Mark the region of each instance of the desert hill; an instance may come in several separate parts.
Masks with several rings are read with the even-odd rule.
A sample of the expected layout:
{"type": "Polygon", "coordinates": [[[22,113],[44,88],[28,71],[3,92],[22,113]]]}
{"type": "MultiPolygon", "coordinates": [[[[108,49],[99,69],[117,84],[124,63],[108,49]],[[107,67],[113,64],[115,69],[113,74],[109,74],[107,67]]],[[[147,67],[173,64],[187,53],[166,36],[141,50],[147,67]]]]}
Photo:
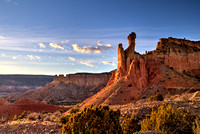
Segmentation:
{"type": "Polygon", "coordinates": [[[146,54],[140,54],[135,51],[135,42],[136,34],[132,32],[128,37],[129,46],[125,51],[121,43],[119,44],[118,49],[118,63],[117,70],[113,71],[112,76],[109,81],[106,87],[93,96],[87,99],[78,105],[82,108],[89,105],[94,104],[94,105],[103,104],[115,105],[118,104],[126,104],[136,100],[147,98],[158,93],[162,94],[165,97],[170,96],[176,94],[181,94],[185,92],[194,92],[200,89],[200,41],[188,41],[190,40],[172,38],[172,37],[160,39],[155,50],[150,52],[146,51],[146,54]]]}
{"type": "Polygon", "coordinates": [[[74,102],[79,102],[93,95],[99,91],[101,89],[105,87],[112,73],[108,73],[101,73],[97,74],[93,73],[81,73],[65,75],[67,76],[65,78],[64,75],[59,75],[59,77],[56,75],[51,83],[46,84],[46,86],[42,88],[34,90],[31,90],[21,94],[13,94],[9,95],[7,99],[11,101],[15,101],[20,99],[23,98],[31,98],[36,100],[49,102],[53,104],[60,104],[74,102]]]}
{"type": "Polygon", "coordinates": [[[59,110],[60,109],[67,110],[67,108],[57,107],[59,106],[50,105],[44,102],[39,102],[35,100],[31,99],[21,99],[17,101],[14,103],[10,103],[8,102],[4,99],[0,99],[0,116],[7,117],[9,117],[15,114],[19,115],[23,112],[25,111],[36,112],[40,112],[44,111],[49,112],[54,112],[59,110]]]}

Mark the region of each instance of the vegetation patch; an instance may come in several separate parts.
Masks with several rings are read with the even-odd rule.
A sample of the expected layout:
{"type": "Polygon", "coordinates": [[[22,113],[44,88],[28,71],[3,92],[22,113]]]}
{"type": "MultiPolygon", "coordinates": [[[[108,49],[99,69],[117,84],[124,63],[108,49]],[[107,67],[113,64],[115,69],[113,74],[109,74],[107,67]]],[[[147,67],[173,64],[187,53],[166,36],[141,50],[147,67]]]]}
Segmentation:
{"type": "Polygon", "coordinates": [[[91,106],[86,108],[81,112],[73,112],[68,116],[61,117],[60,120],[64,123],[62,131],[64,133],[93,133],[97,134],[104,133],[122,133],[122,130],[119,122],[120,110],[114,111],[107,106],[98,106],[96,107],[92,105],[91,106]]]}
{"type": "Polygon", "coordinates": [[[178,110],[173,110],[171,106],[171,105],[166,106],[162,105],[158,108],[158,111],[154,110],[152,112],[150,118],[147,118],[141,121],[141,131],[157,131],[166,134],[170,134],[174,133],[181,134],[193,134],[193,125],[197,116],[188,112],[185,113],[178,110]]]}
{"type": "Polygon", "coordinates": [[[157,93],[156,95],[149,97],[149,101],[163,101],[164,99],[162,95],[157,93]]]}
{"type": "Polygon", "coordinates": [[[96,133],[94,134],[108,133],[129,134],[137,132],[143,132],[152,131],[167,134],[177,133],[178,134],[199,134],[200,130],[199,126],[200,122],[197,115],[190,113],[189,111],[185,112],[180,112],[182,111],[172,109],[171,105],[165,106],[161,105],[156,112],[153,108],[151,115],[142,120],[140,120],[135,114],[131,117],[125,117],[121,125],[119,121],[120,110],[114,111],[107,106],[92,106],[85,108],[82,112],[78,112],[78,110],[70,110],[76,112],[71,112],[71,114],[60,117],[59,120],[63,125],[62,130],[63,133],[96,133]]]}
{"type": "Polygon", "coordinates": [[[139,119],[135,116],[130,117],[132,118],[127,117],[125,118],[121,125],[122,129],[124,134],[131,134],[135,132],[139,132],[141,128],[141,125],[139,123],[139,119]]]}

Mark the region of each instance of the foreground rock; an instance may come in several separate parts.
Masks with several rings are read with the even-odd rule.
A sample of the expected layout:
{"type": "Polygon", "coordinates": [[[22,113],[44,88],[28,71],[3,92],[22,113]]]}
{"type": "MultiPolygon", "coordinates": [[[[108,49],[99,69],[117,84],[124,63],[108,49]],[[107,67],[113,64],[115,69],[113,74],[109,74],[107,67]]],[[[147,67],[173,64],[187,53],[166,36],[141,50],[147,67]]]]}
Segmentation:
{"type": "Polygon", "coordinates": [[[146,52],[146,54],[140,54],[135,51],[135,42],[136,34],[132,33],[128,36],[129,46],[125,51],[121,43],[118,47],[118,63],[117,70],[113,71],[112,76],[109,81],[106,87],[93,96],[85,100],[83,103],[78,105],[82,108],[92,104],[96,105],[103,104],[115,105],[120,104],[126,104],[136,100],[147,98],[158,93],[162,94],[165,97],[170,96],[176,94],[181,94],[188,91],[194,92],[200,89],[200,41],[196,42],[183,39],[177,39],[169,37],[168,39],[160,39],[155,50],[150,52],[146,52]]]}
{"type": "Polygon", "coordinates": [[[37,113],[33,112],[35,113],[30,113],[27,115],[22,119],[5,121],[4,123],[0,123],[0,133],[3,134],[19,134],[26,133],[30,134],[34,133],[41,134],[43,133],[48,134],[52,133],[61,134],[62,132],[62,125],[58,120],[59,117],[62,116],[62,113],[58,112],[50,113],[41,114],[43,113],[37,113]],[[41,119],[36,119],[36,118],[39,114],[40,118],[41,119]]]}
{"type": "Polygon", "coordinates": [[[173,108],[173,109],[177,110],[177,109],[181,111],[186,112],[189,110],[189,112],[197,114],[199,117],[200,115],[200,97],[197,97],[196,95],[198,91],[194,93],[185,93],[181,95],[174,95],[169,98],[164,99],[166,100],[160,101],[151,101],[150,103],[149,99],[145,99],[139,100],[133,103],[130,103],[122,105],[111,105],[110,107],[114,110],[115,110],[119,109],[121,113],[120,118],[120,122],[124,121],[123,120],[126,116],[130,117],[133,115],[137,116],[141,120],[151,115],[152,109],[157,109],[159,106],[164,105],[168,105],[170,104],[173,108]]]}

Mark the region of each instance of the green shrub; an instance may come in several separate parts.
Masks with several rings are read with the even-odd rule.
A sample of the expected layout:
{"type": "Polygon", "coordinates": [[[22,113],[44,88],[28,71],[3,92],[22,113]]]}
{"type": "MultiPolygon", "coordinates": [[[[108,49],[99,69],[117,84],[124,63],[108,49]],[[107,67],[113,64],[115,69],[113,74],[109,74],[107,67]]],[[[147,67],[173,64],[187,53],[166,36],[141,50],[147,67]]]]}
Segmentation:
{"type": "Polygon", "coordinates": [[[124,134],[128,134],[140,131],[141,127],[139,123],[139,119],[135,116],[131,117],[132,118],[127,117],[125,118],[121,125],[122,127],[123,132],[124,134]]]}
{"type": "Polygon", "coordinates": [[[50,121],[54,122],[59,120],[58,119],[56,116],[52,114],[50,117],[50,121]]]}
{"type": "Polygon", "coordinates": [[[43,111],[42,110],[41,114],[47,114],[49,112],[43,111]]]}
{"type": "Polygon", "coordinates": [[[151,114],[150,118],[147,118],[141,121],[141,131],[157,131],[162,133],[171,134],[171,133],[192,134],[192,127],[196,117],[197,116],[188,112],[186,113],[181,112],[177,110],[176,111],[172,109],[171,105],[166,106],[162,105],[158,108],[158,111],[153,110],[151,114]]]}
{"type": "Polygon", "coordinates": [[[42,115],[39,115],[35,118],[39,120],[42,119],[41,116],[42,115]]]}
{"type": "Polygon", "coordinates": [[[200,120],[198,119],[196,119],[194,125],[193,126],[193,130],[194,134],[200,134],[200,120]]]}
{"type": "Polygon", "coordinates": [[[63,124],[66,124],[68,122],[70,115],[64,115],[66,116],[62,116],[57,119],[63,124]]]}
{"type": "Polygon", "coordinates": [[[18,115],[18,119],[22,119],[26,117],[25,116],[29,113],[25,111],[19,116],[18,115]]]}
{"type": "Polygon", "coordinates": [[[161,94],[157,94],[154,96],[149,97],[149,101],[163,101],[164,99],[162,95],[161,94]]]}
{"type": "Polygon", "coordinates": [[[75,113],[79,112],[79,108],[77,107],[73,108],[71,108],[70,113],[71,114],[77,114],[75,113]]]}
{"type": "Polygon", "coordinates": [[[119,122],[120,111],[118,110],[116,111],[110,110],[108,106],[101,106],[93,107],[95,106],[92,106],[85,108],[82,112],[78,113],[79,112],[73,113],[72,111],[72,114],[68,116],[66,116],[66,119],[59,119],[64,123],[62,131],[64,133],[84,133],[88,134],[89,133],[93,134],[110,133],[118,133],[118,134],[122,133],[122,130],[120,125],[119,122]]]}
{"type": "Polygon", "coordinates": [[[18,118],[18,116],[19,115],[15,114],[11,116],[10,119],[11,120],[17,120],[18,118]]]}
{"type": "Polygon", "coordinates": [[[29,120],[37,120],[38,118],[38,120],[42,119],[40,114],[38,113],[33,112],[33,113],[28,114],[26,118],[29,120]]]}
{"type": "Polygon", "coordinates": [[[59,111],[61,114],[65,112],[64,111],[63,109],[59,109],[59,111]]]}

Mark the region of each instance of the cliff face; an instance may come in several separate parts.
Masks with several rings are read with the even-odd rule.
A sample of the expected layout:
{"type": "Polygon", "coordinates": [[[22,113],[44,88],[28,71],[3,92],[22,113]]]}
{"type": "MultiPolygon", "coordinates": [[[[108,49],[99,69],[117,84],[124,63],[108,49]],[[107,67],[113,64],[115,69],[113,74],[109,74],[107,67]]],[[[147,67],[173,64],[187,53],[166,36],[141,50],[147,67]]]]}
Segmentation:
{"type": "Polygon", "coordinates": [[[164,63],[175,70],[181,73],[186,73],[186,74],[198,77],[200,77],[200,42],[196,42],[187,40],[171,38],[171,37],[167,39],[162,39],[158,42],[156,50],[158,51],[162,51],[162,53],[164,49],[165,58],[164,56],[164,63]]]}
{"type": "MultiPolygon", "coordinates": [[[[156,65],[164,64],[172,68],[176,71],[180,73],[184,73],[195,77],[200,77],[200,41],[196,42],[182,39],[178,39],[169,37],[168,39],[160,39],[160,40],[157,45],[156,50],[149,52],[143,55],[139,54],[134,51],[133,47],[135,47],[135,43],[131,44],[130,42],[136,42],[134,41],[129,41],[129,47],[124,51],[122,44],[119,44],[118,49],[118,64],[116,72],[113,72],[115,75],[112,76],[111,80],[108,85],[112,84],[114,82],[124,76],[129,77],[135,75],[138,77],[142,74],[142,78],[138,79],[140,84],[143,80],[142,84],[143,83],[140,87],[145,87],[146,84],[147,86],[147,80],[149,72],[150,74],[153,73],[147,70],[151,70],[151,68],[155,68],[156,65]],[[150,68],[148,66],[146,65],[150,65],[150,68]],[[136,74],[139,73],[140,71],[140,74],[136,74]]],[[[129,40],[135,40],[135,38],[130,38],[128,37],[129,40]]],[[[132,33],[128,36],[131,36],[136,33],[132,33]]],[[[137,79],[138,78],[133,78],[133,79],[137,79]]]]}
{"type": "Polygon", "coordinates": [[[54,76],[54,82],[59,82],[72,83],[78,86],[88,87],[98,85],[105,84],[106,80],[107,82],[111,75],[110,73],[93,74],[91,73],[79,73],[75,74],[70,74],[66,75],[66,77],[63,76],[65,75],[54,76]]]}
{"type": "Polygon", "coordinates": [[[160,39],[155,50],[154,51],[146,52],[146,54],[140,54],[135,51],[135,42],[136,34],[132,32],[128,37],[129,46],[125,51],[121,43],[118,47],[118,64],[117,69],[113,72],[111,77],[108,83],[106,88],[102,89],[101,91],[94,96],[84,101],[80,106],[86,106],[90,104],[99,104],[103,103],[112,104],[125,104],[135,100],[148,97],[158,92],[165,96],[172,94],[179,94],[185,92],[189,90],[200,90],[200,41],[196,42],[183,39],[178,39],[169,37],[168,39],[160,39]]]}
{"type": "Polygon", "coordinates": [[[100,74],[84,73],[72,74],[66,75],[66,77],[63,76],[65,75],[59,75],[59,79],[56,75],[54,78],[54,81],[50,83],[46,84],[47,85],[43,88],[29,91],[19,95],[16,94],[8,96],[8,100],[13,100],[11,101],[17,100],[23,98],[31,98],[37,100],[41,100],[49,102],[50,101],[59,102],[57,101],[70,102],[74,102],[81,101],[93,95],[99,91],[101,89],[105,87],[108,81],[111,76],[111,72],[109,73],[98,73],[100,74]]]}

